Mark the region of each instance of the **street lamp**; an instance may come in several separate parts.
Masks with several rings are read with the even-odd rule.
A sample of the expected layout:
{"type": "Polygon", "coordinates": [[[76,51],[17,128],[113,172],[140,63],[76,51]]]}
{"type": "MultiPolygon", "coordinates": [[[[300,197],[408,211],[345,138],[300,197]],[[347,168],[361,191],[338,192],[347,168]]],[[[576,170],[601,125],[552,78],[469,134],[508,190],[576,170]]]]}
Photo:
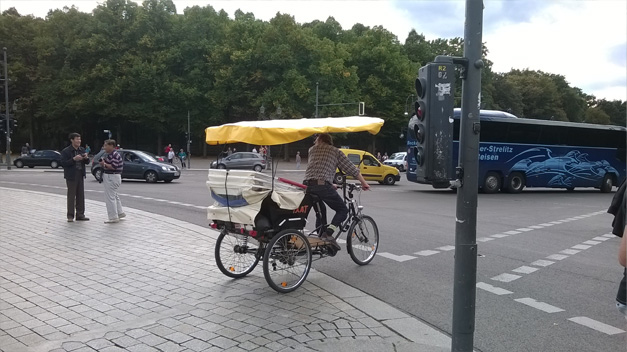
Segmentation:
{"type": "Polygon", "coordinates": [[[412,94],[408,95],[410,96],[407,96],[405,104],[405,110],[404,115],[407,116],[409,115],[408,110],[409,110],[408,107],[408,102],[409,98],[411,98],[416,97],[412,94]]]}

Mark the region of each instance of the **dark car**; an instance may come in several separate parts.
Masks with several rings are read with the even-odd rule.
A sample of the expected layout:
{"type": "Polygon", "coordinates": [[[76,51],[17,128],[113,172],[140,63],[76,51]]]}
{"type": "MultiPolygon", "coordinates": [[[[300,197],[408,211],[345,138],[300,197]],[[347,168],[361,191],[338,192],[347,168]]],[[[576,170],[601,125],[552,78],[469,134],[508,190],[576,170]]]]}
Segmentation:
{"type": "MultiPolygon", "coordinates": [[[[168,183],[180,177],[180,170],[174,165],[158,161],[157,157],[150,153],[138,150],[122,149],[117,150],[120,154],[124,162],[124,166],[121,176],[124,179],[143,179],[149,182],[163,181],[168,183]]],[[[105,152],[102,150],[93,157],[91,172],[97,180],[101,182],[103,170],[99,163],[105,152]]]]}
{"type": "Polygon", "coordinates": [[[211,163],[210,168],[227,169],[251,169],[259,172],[266,168],[266,161],[263,156],[257,153],[251,152],[237,152],[211,163]]]}
{"type": "Polygon", "coordinates": [[[21,168],[25,166],[32,168],[36,166],[48,166],[54,168],[58,168],[60,165],[61,155],[59,152],[52,150],[38,150],[33,153],[26,156],[22,156],[15,159],[13,163],[16,167],[21,168]]]}

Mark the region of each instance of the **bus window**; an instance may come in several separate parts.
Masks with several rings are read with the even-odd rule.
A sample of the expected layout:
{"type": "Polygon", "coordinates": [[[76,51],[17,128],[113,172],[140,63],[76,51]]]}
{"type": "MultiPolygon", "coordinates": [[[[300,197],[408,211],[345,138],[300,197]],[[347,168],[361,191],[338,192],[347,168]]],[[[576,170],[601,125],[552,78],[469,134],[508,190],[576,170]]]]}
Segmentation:
{"type": "Polygon", "coordinates": [[[510,123],[507,132],[507,141],[510,143],[533,144],[538,144],[538,138],[540,135],[542,126],[534,124],[514,123],[510,123]]]}

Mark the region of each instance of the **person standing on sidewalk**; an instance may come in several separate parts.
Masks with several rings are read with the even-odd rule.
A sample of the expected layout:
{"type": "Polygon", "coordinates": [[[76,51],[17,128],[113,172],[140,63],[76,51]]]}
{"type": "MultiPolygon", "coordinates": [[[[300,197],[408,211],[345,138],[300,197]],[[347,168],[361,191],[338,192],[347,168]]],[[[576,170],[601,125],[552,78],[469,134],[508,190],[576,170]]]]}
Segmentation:
{"type": "Polygon", "coordinates": [[[300,153],[301,152],[297,151],[295,159],[296,163],[296,169],[300,169],[301,162],[301,158],[300,153]]]}
{"type": "Polygon", "coordinates": [[[118,193],[118,189],[121,184],[121,175],[123,168],[123,160],[119,153],[115,148],[116,144],[115,140],[109,139],[104,142],[105,157],[99,161],[104,170],[103,177],[105,200],[108,216],[108,220],[104,223],[116,223],[126,216],[126,215],[123,211],[121,202],[118,193]]]}
{"type": "Polygon", "coordinates": [[[69,137],[71,144],[61,151],[61,164],[64,169],[64,177],[66,181],[67,189],[67,222],[73,222],[76,214],[76,221],[86,221],[90,220],[85,215],[84,179],[86,175],[85,168],[90,162],[87,154],[81,146],[81,136],[77,133],[71,133],[69,137]]]}
{"type": "MultiPolygon", "coordinates": [[[[333,236],[338,232],[342,222],[346,219],[349,211],[343,200],[332,183],[334,178],[336,168],[340,168],[347,174],[359,180],[364,191],[371,188],[360,173],[358,168],[351,162],[345,154],[333,145],[332,137],[327,133],[318,135],[315,140],[314,146],[309,149],[308,158],[308,162],[303,183],[307,186],[306,192],[317,195],[322,202],[326,203],[329,207],[336,212],[331,222],[327,227],[325,232],[321,234],[320,238],[329,243],[339,250],[340,246],[333,236]]],[[[316,227],[322,226],[326,220],[326,208],[323,204],[320,209],[322,219],[316,219],[316,227]]]]}

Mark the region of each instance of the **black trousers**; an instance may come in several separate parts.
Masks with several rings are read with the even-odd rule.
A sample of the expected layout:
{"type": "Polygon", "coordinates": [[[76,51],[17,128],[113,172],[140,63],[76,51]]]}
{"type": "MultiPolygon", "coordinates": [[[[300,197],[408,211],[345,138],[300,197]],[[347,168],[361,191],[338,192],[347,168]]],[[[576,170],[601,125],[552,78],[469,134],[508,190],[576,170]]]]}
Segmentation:
{"type": "MultiPolygon", "coordinates": [[[[349,211],[342,198],[337,192],[337,191],[331,184],[327,184],[323,185],[308,185],[306,192],[311,193],[316,195],[333,210],[336,211],[331,223],[339,228],[341,224],[346,218],[349,211]]],[[[321,219],[316,219],[316,227],[326,224],[327,219],[326,214],[326,208],[323,204],[321,207],[321,219]]]]}
{"type": "Polygon", "coordinates": [[[84,217],[85,215],[85,208],[84,185],[84,178],[80,175],[76,175],[75,180],[70,180],[66,179],[67,189],[67,219],[74,218],[75,214],[77,218],[84,217]]]}

